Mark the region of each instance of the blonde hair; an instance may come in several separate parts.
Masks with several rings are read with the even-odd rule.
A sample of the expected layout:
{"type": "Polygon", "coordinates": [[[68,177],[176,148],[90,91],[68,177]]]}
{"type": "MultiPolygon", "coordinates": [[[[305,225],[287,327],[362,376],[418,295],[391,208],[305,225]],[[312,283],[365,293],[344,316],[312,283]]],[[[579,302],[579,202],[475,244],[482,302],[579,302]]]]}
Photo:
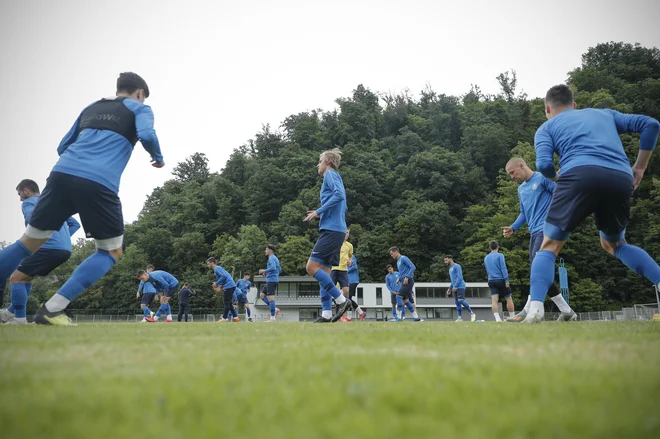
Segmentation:
{"type": "Polygon", "coordinates": [[[335,149],[324,151],[320,156],[321,161],[322,159],[328,160],[330,164],[333,169],[338,170],[341,160],[342,151],[338,148],[333,148],[335,149]]]}

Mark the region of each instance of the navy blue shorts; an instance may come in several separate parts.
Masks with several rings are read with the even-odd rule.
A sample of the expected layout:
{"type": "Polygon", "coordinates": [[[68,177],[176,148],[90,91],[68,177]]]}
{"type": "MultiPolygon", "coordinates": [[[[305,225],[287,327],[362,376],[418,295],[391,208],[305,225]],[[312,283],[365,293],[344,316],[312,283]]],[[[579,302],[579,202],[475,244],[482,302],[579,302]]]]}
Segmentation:
{"type": "Polygon", "coordinates": [[[236,300],[239,305],[244,305],[249,303],[247,298],[246,294],[242,293],[239,292],[237,295],[237,300],[236,300]]]}
{"type": "Polygon", "coordinates": [[[399,284],[399,292],[397,293],[402,299],[406,300],[410,300],[411,298],[414,285],[414,281],[411,277],[410,279],[409,277],[407,285],[403,283],[403,279],[400,279],[399,284]]]}
{"type": "Polygon", "coordinates": [[[51,172],[41,196],[30,217],[29,225],[40,230],[59,230],[69,217],[78,213],[87,237],[101,240],[114,238],[122,236],[124,231],[124,225],[121,202],[118,195],[103,185],[87,179],[57,172],[51,172]]]}
{"type": "Polygon", "coordinates": [[[530,236],[529,249],[529,259],[531,265],[537,253],[540,249],[544,238],[543,232],[539,232],[530,236]]]}
{"type": "Polygon", "coordinates": [[[179,284],[177,284],[174,286],[169,288],[169,290],[165,291],[166,290],[162,290],[162,294],[166,297],[170,298],[174,296],[175,293],[177,288],[178,288],[179,284]]]}
{"type": "Polygon", "coordinates": [[[465,292],[466,288],[458,288],[457,287],[456,292],[453,293],[455,300],[456,301],[465,299],[465,292]]]}
{"type": "Polygon", "coordinates": [[[585,219],[593,213],[596,226],[606,240],[614,243],[624,239],[626,227],[630,216],[631,198],[633,190],[633,177],[624,172],[597,166],[579,166],[560,176],[556,184],[552,200],[546,220],[544,234],[550,238],[563,241],[568,239],[570,233],[585,219]]]}
{"type": "Polygon", "coordinates": [[[345,232],[341,232],[322,230],[320,235],[314,247],[311,255],[309,259],[322,265],[330,268],[339,264],[341,247],[344,242],[346,234],[345,232]]]}
{"type": "Polygon", "coordinates": [[[261,291],[261,293],[266,295],[268,296],[275,295],[277,290],[277,287],[278,283],[276,282],[267,282],[263,287],[261,291]]]}
{"type": "Polygon", "coordinates": [[[490,289],[491,296],[496,295],[503,297],[508,297],[512,296],[512,292],[510,288],[506,286],[506,281],[503,279],[499,279],[495,280],[489,280],[488,285],[490,289]]]}
{"type": "Polygon", "coordinates": [[[349,287],[350,284],[347,271],[333,270],[332,270],[330,275],[333,285],[340,284],[340,289],[342,289],[346,287],[349,287]]]}
{"type": "Polygon", "coordinates": [[[397,299],[396,301],[397,295],[398,294],[390,294],[391,298],[391,302],[392,306],[396,306],[397,304],[397,299]]]}
{"type": "Polygon", "coordinates": [[[146,305],[146,306],[150,305],[153,301],[156,295],[156,293],[144,293],[142,294],[141,303],[142,305],[146,305]]]}
{"type": "Polygon", "coordinates": [[[45,276],[52,272],[56,268],[68,261],[71,256],[71,252],[66,250],[46,249],[41,248],[36,252],[22,260],[17,269],[19,272],[23,273],[32,278],[39,276],[45,276]]]}

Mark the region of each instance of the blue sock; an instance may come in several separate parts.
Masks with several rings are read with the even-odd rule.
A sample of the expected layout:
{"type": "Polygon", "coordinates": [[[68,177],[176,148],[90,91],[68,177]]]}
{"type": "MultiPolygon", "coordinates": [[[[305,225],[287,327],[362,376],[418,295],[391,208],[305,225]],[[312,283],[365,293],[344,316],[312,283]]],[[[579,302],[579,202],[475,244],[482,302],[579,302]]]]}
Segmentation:
{"type": "Polygon", "coordinates": [[[71,301],[105,275],[112,267],[116,261],[108,252],[101,250],[96,250],[98,251],[89,257],[79,265],[68,280],[60,289],[58,293],[71,301]]]}
{"type": "Polygon", "coordinates": [[[162,303],[156,313],[156,317],[160,317],[163,313],[165,310],[165,305],[163,304],[162,303]]]}
{"type": "Polygon", "coordinates": [[[320,288],[320,294],[322,306],[322,310],[325,311],[332,311],[332,297],[324,288],[320,288]]]}
{"type": "Polygon", "coordinates": [[[167,303],[166,306],[166,310],[167,316],[171,315],[171,307],[169,303],[167,303]]]}
{"type": "Polygon", "coordinates": [[[555,264],[556,256],[553,252],[546,250],[540,250],[536,255],[532,263],[530,278],[530,295],[532,301],[537,301],[544,302],[547,292],[554,280],[555,264]]]}
{"type": "Polygon", "coordinates": [[[472,314],[473,312],[471,308],[467,302],[463,299],[459,301],[460,305],[465,308],[472,314]]]}
{"type": "Polygon", "coordinates": [[[143,309],[144,317],[146,318],[150,317],[151,310],[147,307],[144,307],[143,309]]]}
{"type": "Polygon", "coordinates": [[[625,243],[618,245],[615,251],[615,256],[623,263],[632,270],[650,280],[656,287],[660,281],[660,266],[641,248],[625,243]]]}
{"type": "Polygon", "coordinates": [[[0,279],[8,279],[20,264],[23,259],[31,255],[33,253],[21,242],[16,240],[16,242],[6,247],[4,250],[0,251],[0,279]]]}
{"type": "Polygon", "coordinates": [[[246,312],[249,319],[251,316],[251,312],[250,308],[247,308],[246,306],[246,312]]]}
{"type": "Polygon", "coordinates": [[[270,314],[273,318],[274,317],[276,313],[276,304],[274,300],[272,300],[269,302],[270,314]]]}
{"type": "Polygon", "coordinates": [[[318,282],[322,289],[323,289],[335,299],[339,297],[341,294],[340,290],[338,289],[332,281],[330,276],[326,272],[321,269],[319,269],[314,276],[314,277],[318,282]]]}
{"type": "Polygon", "coordinates": [[[396,316],[397,309],[396,306],[392,306],[392,311],[393,317],[397,317],[396,316]]]}
{"type": "Polygon", "coordinates": [[[262,299],[265,304],[269,305],[269,300],[267,296],[264,296],[263,299],[262,299]]]}
{"type": "Polygon", "coordinates": [[[27,292],[28,298],[31,293],[31,292],[33,285],[32,283],[28,283],[30,284],[26,284],[25,283],[27,292]]]}
{"type": "Polygon", "coordinates": [[[455,303],[457,310],[458,317],[462,317],[462,305],[459,301],[455,299],[455,303]]]}
{"type": "Polygon", "coordinates": [[[408,302],[405,304],[408,310],[412,313],[414,313],[414,308],[411,302],[408,302]]]}
{"type": "Polygon", "coordinates": [[[27,293],[26,284],[22,283],[12,283],[11,286],[11,297],[12,305],[14,308],[14,312],[15,318],[26,318],[26,307],[28,295],[27,293]]]}

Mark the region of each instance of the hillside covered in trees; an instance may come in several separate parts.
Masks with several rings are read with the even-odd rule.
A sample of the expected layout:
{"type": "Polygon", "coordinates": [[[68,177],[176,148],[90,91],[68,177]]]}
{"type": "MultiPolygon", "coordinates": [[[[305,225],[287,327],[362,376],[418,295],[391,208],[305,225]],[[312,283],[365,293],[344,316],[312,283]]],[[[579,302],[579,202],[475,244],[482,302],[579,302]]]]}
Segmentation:
{"type": "MultiPolygon", "coordinates": [[[[534,168],[533,135],[545,120],[543,100],[519,93],[514,71],[497,76],[502,89],[498,95],[484,95],[476,85],[463,96],[450,96],[426,88],[417,97],[407,92],[397,95],[379,94],[360,84],[349,97],[337,99],[338,111],[317,110],[290,115],[277,128],[266,126],[249,141],[235,150],[221,172],[212,172],[202,150],[174,168],[172,179],[150,194],[137,221],[126,227],[124,256],[107,276],[76,300],[73,309],[102,309],[126,314],[137,309],[135,271],[149,263],[189,282],[198,293],[193,308],[218,308],[219,300],[209,287],[212,277],[204,262],[209,255],[216,255],[223,266],[238,273],[265,267],[264,247],[268,243],[277,244],[284,275],[301,275],[318,232],[316,225],[301,222],[307,210],[319,207],[319,190],[322,180],[315,171],[319,153],[338,144],[344,153],[340,171],[347,189],[349,222],[363,282],[384,280],[389,246],[398,245],[419,267],[415,278],[421,281],[443,281],[449,278],[442,258],[447,252],[455,255],[469,281],[486,281],[482,262],[490,240],[499,239],[506,254],[516,301],[528,294],[529,270],[526,227],[508,240],[501,239],[500,226],[510,225],[518,214],[517,185],[504,173],[504,164],[513,156],[522,156],[534,168]]],[[[620,111],[642,113],[660,119],[660,50],[622,43],[606,43],[589,49],[583,56],[582,65],[569,73],[567,82],[574,90],[578,107],[614,108],[620,111]]],[[[563,254],[571,282],[571,303],[578,312],[619,307],[625,304],[655,301],[652,286],[601,250],[593,222],[587,220],[572,237],[563,254]]],[[[660,204],[660,160],[656,154],[634,199],[627,238],[660,259],[660,225],[657,215],[660,204]]],[[[79,241],[70,262],[58,269],[53,277],[36,281],[29,309],[53,294],[78,264],[95,249],[92,242],[79,241]]],[[[621,137],[631,160],[635,159],[639,139],[628,135],[621,137]]]]}

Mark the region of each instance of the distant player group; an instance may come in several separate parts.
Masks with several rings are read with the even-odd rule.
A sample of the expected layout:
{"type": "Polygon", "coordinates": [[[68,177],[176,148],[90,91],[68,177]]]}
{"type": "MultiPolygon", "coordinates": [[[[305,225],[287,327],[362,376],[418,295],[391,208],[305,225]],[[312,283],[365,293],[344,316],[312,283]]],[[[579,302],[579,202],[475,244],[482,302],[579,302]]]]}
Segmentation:
{"type": "MultiPolygon", "coordinates": [[[[538,128],[534,139],[538,172],[533,172],[521,158],[514,158],[507,163],[506,172],[519,183],[520,215],[512,225],[502,227],[503,237],[508,238],[527,222],[530,230],[530,295],[522,313],[509,316],[509,320],[536,324],[544,319],[543,303],[548,292],[561,311],[561,320],[573,320],[576,316],[554,286],[556,257],[574,229],[593,213],[603,249],[660,289],[660,266],[642,249],[626,242],[625,233],[630,215],[631,196],[641,181],[657,142],[660,122],[647,116],[622,113],[607,109],[577,109],[570,87],[558,84],[548,91],[545,98],[546,122],[538,128]],[[624,133],[639,133],[639,154],[632,168],[619,136],[624,133]],[[553,160],[556,153],[562,176],[557,175],[553,160]]],[[[83,110],[57,148],[60,158],[52,170],[42,195],[35,183],[27,180],[18,185],[27,227],[23,237],[0,252],[0,281],[9,278],[11,285],[11,306],[0,313],[2,320],[16,324],[26,324],[25,308],[33,276],[47,274],[71,256],[70,235],[79,225],[70,217],[78,212],[87,237],[95,239],[97,251],[79,265],[58,292],[37,310],[34,321],[38,324],[73,326],[65,311],[71,301],[105,275],[122,255],[124,222],[118,192],[120,179],[138,139],[151,156],[153,166],[160,169],[165,165],[153,124],[153,111],[144,102],[150,93],[146,82],[136,73],[121,73],[117,81],[116,96],[96,101],[83,110]]],[[[357,284],[357,263],[347,242],[346,194],[340,172],[341,150],[335,149],[321,153],[317,168],[323,178],[319,208],[308,211],[303,221],[318,219],[320,235],[307,262],[306,271],[319,283],[322,311],[317,323],[337,322],[352,307],[364,319],[364,313],[352,298],[357,284]]],[[[172,321],[169,298],[179,281],[167,272],[146,270],[139,272],[145,321],[154,321],[164,315],[166,321],[172,321]],[[157,291],[162,291],[159,310],[154,313],[148,308],[157,291]]],[[[414,303],[414,265],[393,246],[389,254],[397,261],[398,277],[390,266],[386,281],[392,295],[394,321],[402,320],[406,308],[420,322],[414,303]]],[[[243,301],[244,288],[249,288],[249,276],[244,277],[241,289],[213,257],[206,262],[217,278],[212,287],[223,295],[224,310],[221,321],[237,320],[234,304],[243,301]]],[[[513,314],[508,273],[497,242],[493,242],[484,261],[493,298],[493,313],[500,295],[507,297],[507,309],[513,314]]],[[[269,259],[267,268],[260,271],[267,279],[260,296],[269,307],[271,320],[275,320],[279,311],[275,304],[277,280],[280,270],[273,246],[265,249],[269,259]]],[[[463,307],[476,318],[464,296],[465,286],[461,268],[450,255],[444,259],[450,267],[451,287],[446,294],[453,294],[460,319],[463,307]]]]}

